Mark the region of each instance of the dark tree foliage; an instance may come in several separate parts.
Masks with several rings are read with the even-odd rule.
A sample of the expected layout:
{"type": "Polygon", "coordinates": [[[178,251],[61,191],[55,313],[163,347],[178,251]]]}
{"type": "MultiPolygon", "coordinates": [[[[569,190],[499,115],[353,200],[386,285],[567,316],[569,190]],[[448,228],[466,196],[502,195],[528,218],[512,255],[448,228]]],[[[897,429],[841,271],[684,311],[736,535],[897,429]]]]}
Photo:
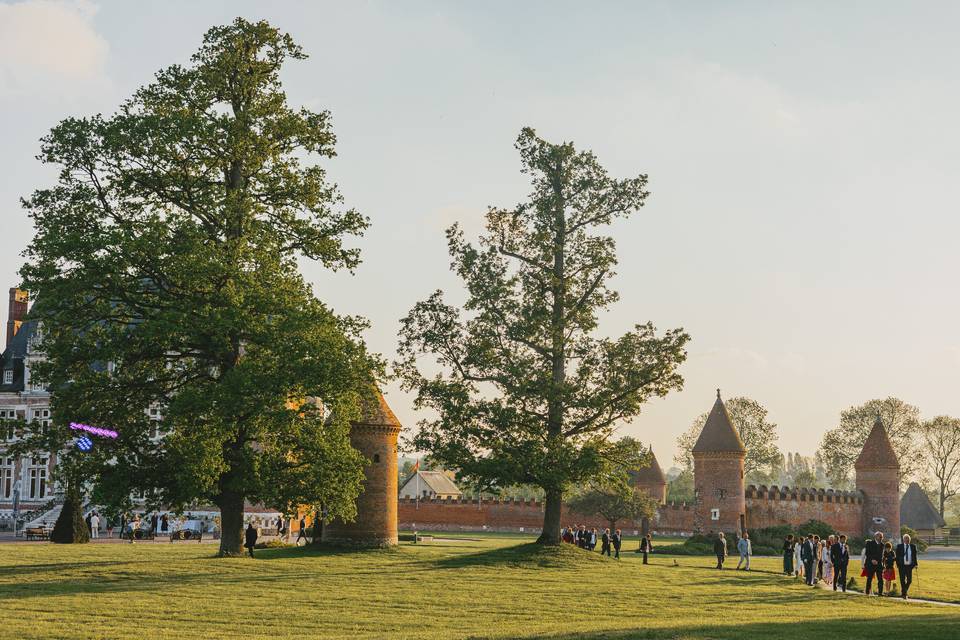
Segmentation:
{"type": "Polygon", "coordinates": [[[546,492],[542,543],[559,544],[561,506],[566,490],[599,472],[607,460],[615,427],[637,415],[645,401],[679,388],[683,381],[677,370],[685,358],[686,332],[674,330],[658,335],[652,324],[642,324],[616,339],[598,336],[598,314],[619,299],[609,285],[616,263],[614,239],[599,232],[619,218],[626,218],[645,203],[647,176],[612,179],[591,152],[577,151],[571,143],[553,144],[541,139],[530,128],[523,130],[515,143],[532,187],[529,199],[510,209],[490,209],[478,247],[468,242],[456,225],[447,234],[453,270],[465,283],[467,298],[461,309],[449,304],[440,290],[416,305],[403,321],[397,368],[406,388],[417,392],[416,406],[434,411],[437,417],[423,421],[413,443],[472,486],[536,485],[546,492]],[[425,359],[432,359],[440,371],[421,371],[425,359]]]}
{"type": "Polygon", "coordinates": [[[71,484],[66,493],[63,505],[50,537],[52,542],[66,544],[89,542],[89,531],[83,516],[82,508],[83,504],[81,494],[75,484],[71,484]]]}
{"type": "Polygon", "coordinates": [[[166,68],[109,117],[64,119],[43,141],[40,159],[59,168],[59,181],[24,202],[37,227],[22,272],[25,286],[37,295],[32,314],[41,321],[43,361],[34,368],[36,377],[52,386],[54,429],[28,437],[30,447],[59,451],[95,488],[97,500],[121,510],[132,492],[147,492],[149,504],[181,509],[196,502],[215,502],[222,514],[221,555],[240,554],[244,502],[260,502],[282,509],[323,504],[329,517],[352,518],[362,479],[362,457],[349,445],[348,428],[379,367],[359,339],[364,320],[340,316],[316,299],[296,268],[298,259],[316,260],[332,270],[357,266],[359,254],[343,242],[367,228],[366,218],[340,206],[341,196],[315,160],[335,156],[329,113],[289,107],[278,76],[285,62],[306,57],[290,37],[265,23],[240,20],[210,30],[189,65],[166,68]],[[71,420],[118,430],[117,441],[99,439],[93,451],[82,455],[69,447],[71,420]]]}

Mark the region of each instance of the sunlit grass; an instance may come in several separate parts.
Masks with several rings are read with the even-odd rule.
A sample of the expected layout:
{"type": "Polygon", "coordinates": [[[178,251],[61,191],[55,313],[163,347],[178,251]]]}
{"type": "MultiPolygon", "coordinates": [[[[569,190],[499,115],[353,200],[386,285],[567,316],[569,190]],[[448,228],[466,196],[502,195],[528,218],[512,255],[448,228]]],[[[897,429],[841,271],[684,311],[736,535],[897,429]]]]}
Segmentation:
{"type": "MultiPolygon", "coordinates": [[[[211,545],[0,545],[0,600],[5,638],[288,638],[660,638],[683,639],[733,638],[790,640],[817,636],[851,638],[958,638],[960,608],[840,595],[813,589],[777,574],[778,558],[755,558],[756,572],[714,571],[708,558],[651,556],[651,565],[643,566],[636,554],[626,553],[620,562],[566,547],[559,552],[522,544],[530,539],[501,537],[472,541],[463,540],[401,545],[397,550],[341,553],[296,549],[259,550],[256,559],[214,559],[211,545]]],[[[960,601],[960,562],[924,563],[916,595],[960,601]]]]}

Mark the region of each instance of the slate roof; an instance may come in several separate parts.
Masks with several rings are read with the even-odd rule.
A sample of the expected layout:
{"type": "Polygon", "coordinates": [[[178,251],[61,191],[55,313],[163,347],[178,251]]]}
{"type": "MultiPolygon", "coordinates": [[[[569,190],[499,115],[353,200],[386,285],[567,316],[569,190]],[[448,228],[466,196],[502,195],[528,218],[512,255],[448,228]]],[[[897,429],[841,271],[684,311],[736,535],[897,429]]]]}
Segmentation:
{"type": "Polygon", "coordinates": [[[0,371],[13,369],[14,373],[12,384],[3,384],[4,374],[0,373],[0,392],[20,392],[25,390],[24,360],[27,354],[30,341],[36,331],[38,324],[37,320],[26,320],[20,327],[8,346],[0,357],[0,371]]]}
{"type": "Polygon", "coordinates": [[[718,389],[716,400],[698,439],[692,450],[694,453],[701,452],[738,452],[745,453],[746,449],[737,431],[733,426],[718,389]]]}
{"type": "Polygon", "coordinates": [[[909,486],[900,501],[900,523],[916,530],[930,530],[944,527],[946,523],[932,503],[927,495],[917,483],[913,482],[909,486]]]}
{"type": "Polygon", "coordinates": [[[434,493],[440,495],[449,495],[458,496],[463,495],[461,491],[453,481],[443,471],[419,471],[407,480],[401,488],[401,492],[411,483],[417,483],[416,476],[420,477],[421,488],[428,488],[434,493]]]}
{"type": "Polygon", "coordinates": [[[878,414],[871,430],[855,463],[855,468],[899,468],[898,459],[879,414],[878,414]]]}
{"type": "Polygon", "coordinates": [[[656,458],[651,448],[650,452],[651,458],[651,463],[645,467],[633,471],[631,474],[636,484],[666,484],[667,480],[665,475],[656,458]]]}

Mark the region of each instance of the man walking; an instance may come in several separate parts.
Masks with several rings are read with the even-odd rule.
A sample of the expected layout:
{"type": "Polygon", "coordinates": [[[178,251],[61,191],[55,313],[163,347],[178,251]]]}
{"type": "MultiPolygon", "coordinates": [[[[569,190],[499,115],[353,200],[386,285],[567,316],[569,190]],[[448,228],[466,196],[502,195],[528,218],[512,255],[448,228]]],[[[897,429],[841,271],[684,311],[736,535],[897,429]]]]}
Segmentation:
{"type": "Polygon", "coordinates": [[[816,548],[814,541],[814,536],[809,533],[801,547],[801,560],[804,566],[805,577],[805,581],[808,586],[813,586],[815,583],[815,575],[814,568],[815,564],[816,548]]]}
{"type": "Polygon", "coordinates": [[[245,531],[245,546],[248,550],[249,555],[252,559],[254,556],[254,548],[258,537],[258,533],[251,521],[245,531]]]}
{"type": "Polygon", "coordinates": [[[883,533],[878,531],[875,534],[873,539],[866,542],[864,549],[865,553],[865,567],[867,574],[866,579],[865,594],[870,596],[872,580],[876,577],[877,585],[877,595],[883,596],[883,551],[884,553],[883,533]]]}
{"type": "Polygon", "coordinates": [[[601,555],[607,555],[609,558],[611,554],[611,543],[610,532],[609,528],[606,528],[603,533],[601,539],[601,555]]]}
{"type": "Polygon", "coordinates": [[[99,535],[100,519],[96,512],[93,512],[90,517],[90,523],[91,539],[98,539],[99,535]]]}
{"type": "Polygon", "coordinates": [[[719,532],[718,537],[714,543],[714,549],[717,559],[717,565],[715,569],[722,570],[724,561],[727,554],[727,546],[724,534],[723,532],[719,532]]]}
{"type": "Polygon", "coordinates": [[[741,570],[741,565],[746,565],[742,568],[748,572],[750,569],[750,557],[752,554],[752,548],[748,533],[747,532],[743,532],[738,541],[737,546],[739,554],[739,562],[738,560],[737,570],[741,570]]]}
{"type": "Polygon", "coordinates": [[[305,517],[301,517],[299,521],[299,527],[298,536],[296,542],[298,546],[301,539],[307,540],[306,528],[306,524],[305,517]]]}
{"type": "Polygon", "coordinates": [[[613,535],[612,539],[612,543],[614,548],[615,554],[615,558],[619,559],[620,555],[620,551],[622,543],[622,534],[620,529],[617,529],[613,535]]]}
{"type": "Polygon", "coordinates": [[[652,539],[651,534],[647,533],[646,535],[641,538],[640,549],[643,556],[643,564],[648,564],[648,554],[652,552],[652,539]]]}
{"type": "Polygon", "coordinates": [[[833,590],[837,592],[838,582],[842,592],[846,592],[847,576],[847,569],[849,562],[849,549],[847,545],[847,539],[846,535],[840,535],[838,542],[834,543],[830,550],[831,561],[833,566],[833,590]]]}
{"type": "Polygon", "coordinates": [[[898,544],[895,551],[896,555],[896,562],[898,570],[901,588],[901,598],[907,599],[908,590],[912,584],[912,574],[914,569],[918,566],[916,545],[912,543],[909,533],[902,536],[902,542],[898,544]]]}

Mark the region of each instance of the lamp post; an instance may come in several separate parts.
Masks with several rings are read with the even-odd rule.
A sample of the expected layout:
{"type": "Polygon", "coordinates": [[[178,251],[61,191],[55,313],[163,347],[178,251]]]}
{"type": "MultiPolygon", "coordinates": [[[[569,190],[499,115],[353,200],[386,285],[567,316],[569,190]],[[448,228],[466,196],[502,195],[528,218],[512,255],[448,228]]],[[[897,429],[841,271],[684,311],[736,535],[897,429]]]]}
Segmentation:
{"type": "Polygon", "coordinates": [[[17,529],[20,509],[21,483],[21,479],[18,478],[15,483],[13,489],[13,507],[14,529],[14,537],[15,539],[18,535],[17,529]]]}

